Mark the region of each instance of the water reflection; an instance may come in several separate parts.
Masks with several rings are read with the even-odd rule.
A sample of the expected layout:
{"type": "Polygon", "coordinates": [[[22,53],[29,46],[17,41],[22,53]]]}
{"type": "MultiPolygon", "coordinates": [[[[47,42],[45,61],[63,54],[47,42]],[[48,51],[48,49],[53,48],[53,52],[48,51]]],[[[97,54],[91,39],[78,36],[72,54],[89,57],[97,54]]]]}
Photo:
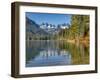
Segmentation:
{"type": "Polygon", "coordinates": [[[89,46],[88,46],[84,44],[74,44],[68,43],[64,41],[48,40],[44,41],[46,40],[38,40],[34,41],[27,41],[26,44],[27,42],[26,47],[26,67],[30,67],[43,66],[48,66],[63,65],[72,65],[76,64],[74,65],[79,64],[89,64],[89,46]]]}

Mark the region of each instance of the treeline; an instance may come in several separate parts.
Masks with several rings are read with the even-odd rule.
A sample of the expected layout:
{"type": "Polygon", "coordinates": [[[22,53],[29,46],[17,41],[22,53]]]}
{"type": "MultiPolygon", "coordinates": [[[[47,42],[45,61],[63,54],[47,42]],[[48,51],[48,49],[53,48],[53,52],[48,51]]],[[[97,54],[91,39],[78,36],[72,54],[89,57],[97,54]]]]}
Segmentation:
{"type": "Polygon", "coordinates": [[[52,35],[34,35],[27,37],[26,41],[27,40],[56,40],[58,38],[56,36],[52,35]]]}
{"type": "Polygon", "coordinates": [[[89,16],[87,15],[72,15],[71,20],[71,25],[70,23],[69,28],[64,29],[59,32],[59,38],[61,36],[66,39],[79,39],[87,37],[89,37],[89,16]]]}

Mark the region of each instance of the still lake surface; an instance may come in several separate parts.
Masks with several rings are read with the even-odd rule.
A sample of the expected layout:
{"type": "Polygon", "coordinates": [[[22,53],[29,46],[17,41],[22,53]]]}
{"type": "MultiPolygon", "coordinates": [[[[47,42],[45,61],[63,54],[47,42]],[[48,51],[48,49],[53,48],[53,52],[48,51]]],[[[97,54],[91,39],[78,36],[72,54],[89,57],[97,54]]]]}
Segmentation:
{"type": "Polygon", "coordinates": [[[76,65],[85,64],[89,64],[89,45],[84,44],[68,43],[64,41],[50,40],[36,40],[32,41],[26,41],[26,67],[37,67],[48,66],[67,65],[76,65]]]}

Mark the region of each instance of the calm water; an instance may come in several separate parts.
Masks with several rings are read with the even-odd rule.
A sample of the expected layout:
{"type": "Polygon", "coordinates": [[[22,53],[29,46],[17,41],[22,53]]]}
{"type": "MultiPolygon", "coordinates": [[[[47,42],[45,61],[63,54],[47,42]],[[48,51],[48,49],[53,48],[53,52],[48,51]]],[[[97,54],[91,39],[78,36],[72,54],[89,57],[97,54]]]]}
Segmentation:
{"type": "Polygon", "coordinates": [[[89,64],[89,46],[84,44],[76,44],[68,43],[64,41],[48,40],[37,40],[35,41],[27,41],[26,44],[26,67],[34,67],[38,66],[36,67],[43,66],[53,66],[60,65],[58,66],[63,65],[72,65],[85,64],[89,64]]]}

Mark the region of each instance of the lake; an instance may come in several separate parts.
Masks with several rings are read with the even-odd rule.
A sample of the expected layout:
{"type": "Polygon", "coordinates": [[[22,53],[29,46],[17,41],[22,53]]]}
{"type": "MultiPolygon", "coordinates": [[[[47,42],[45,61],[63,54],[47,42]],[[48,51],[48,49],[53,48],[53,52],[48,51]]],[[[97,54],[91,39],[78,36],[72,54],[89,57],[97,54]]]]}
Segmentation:
{"type": "Polygon", "coordinates": [[[36,67],[49,66],[53,66],[68,65],[79,65],[83,64],[81,65],[89,64],[89,45],[76,43],[69,43],[64,41],[58,40],[60,41],[54,40],[35,40],[31,41],[26,41],[26,67],[36,67]]]}

